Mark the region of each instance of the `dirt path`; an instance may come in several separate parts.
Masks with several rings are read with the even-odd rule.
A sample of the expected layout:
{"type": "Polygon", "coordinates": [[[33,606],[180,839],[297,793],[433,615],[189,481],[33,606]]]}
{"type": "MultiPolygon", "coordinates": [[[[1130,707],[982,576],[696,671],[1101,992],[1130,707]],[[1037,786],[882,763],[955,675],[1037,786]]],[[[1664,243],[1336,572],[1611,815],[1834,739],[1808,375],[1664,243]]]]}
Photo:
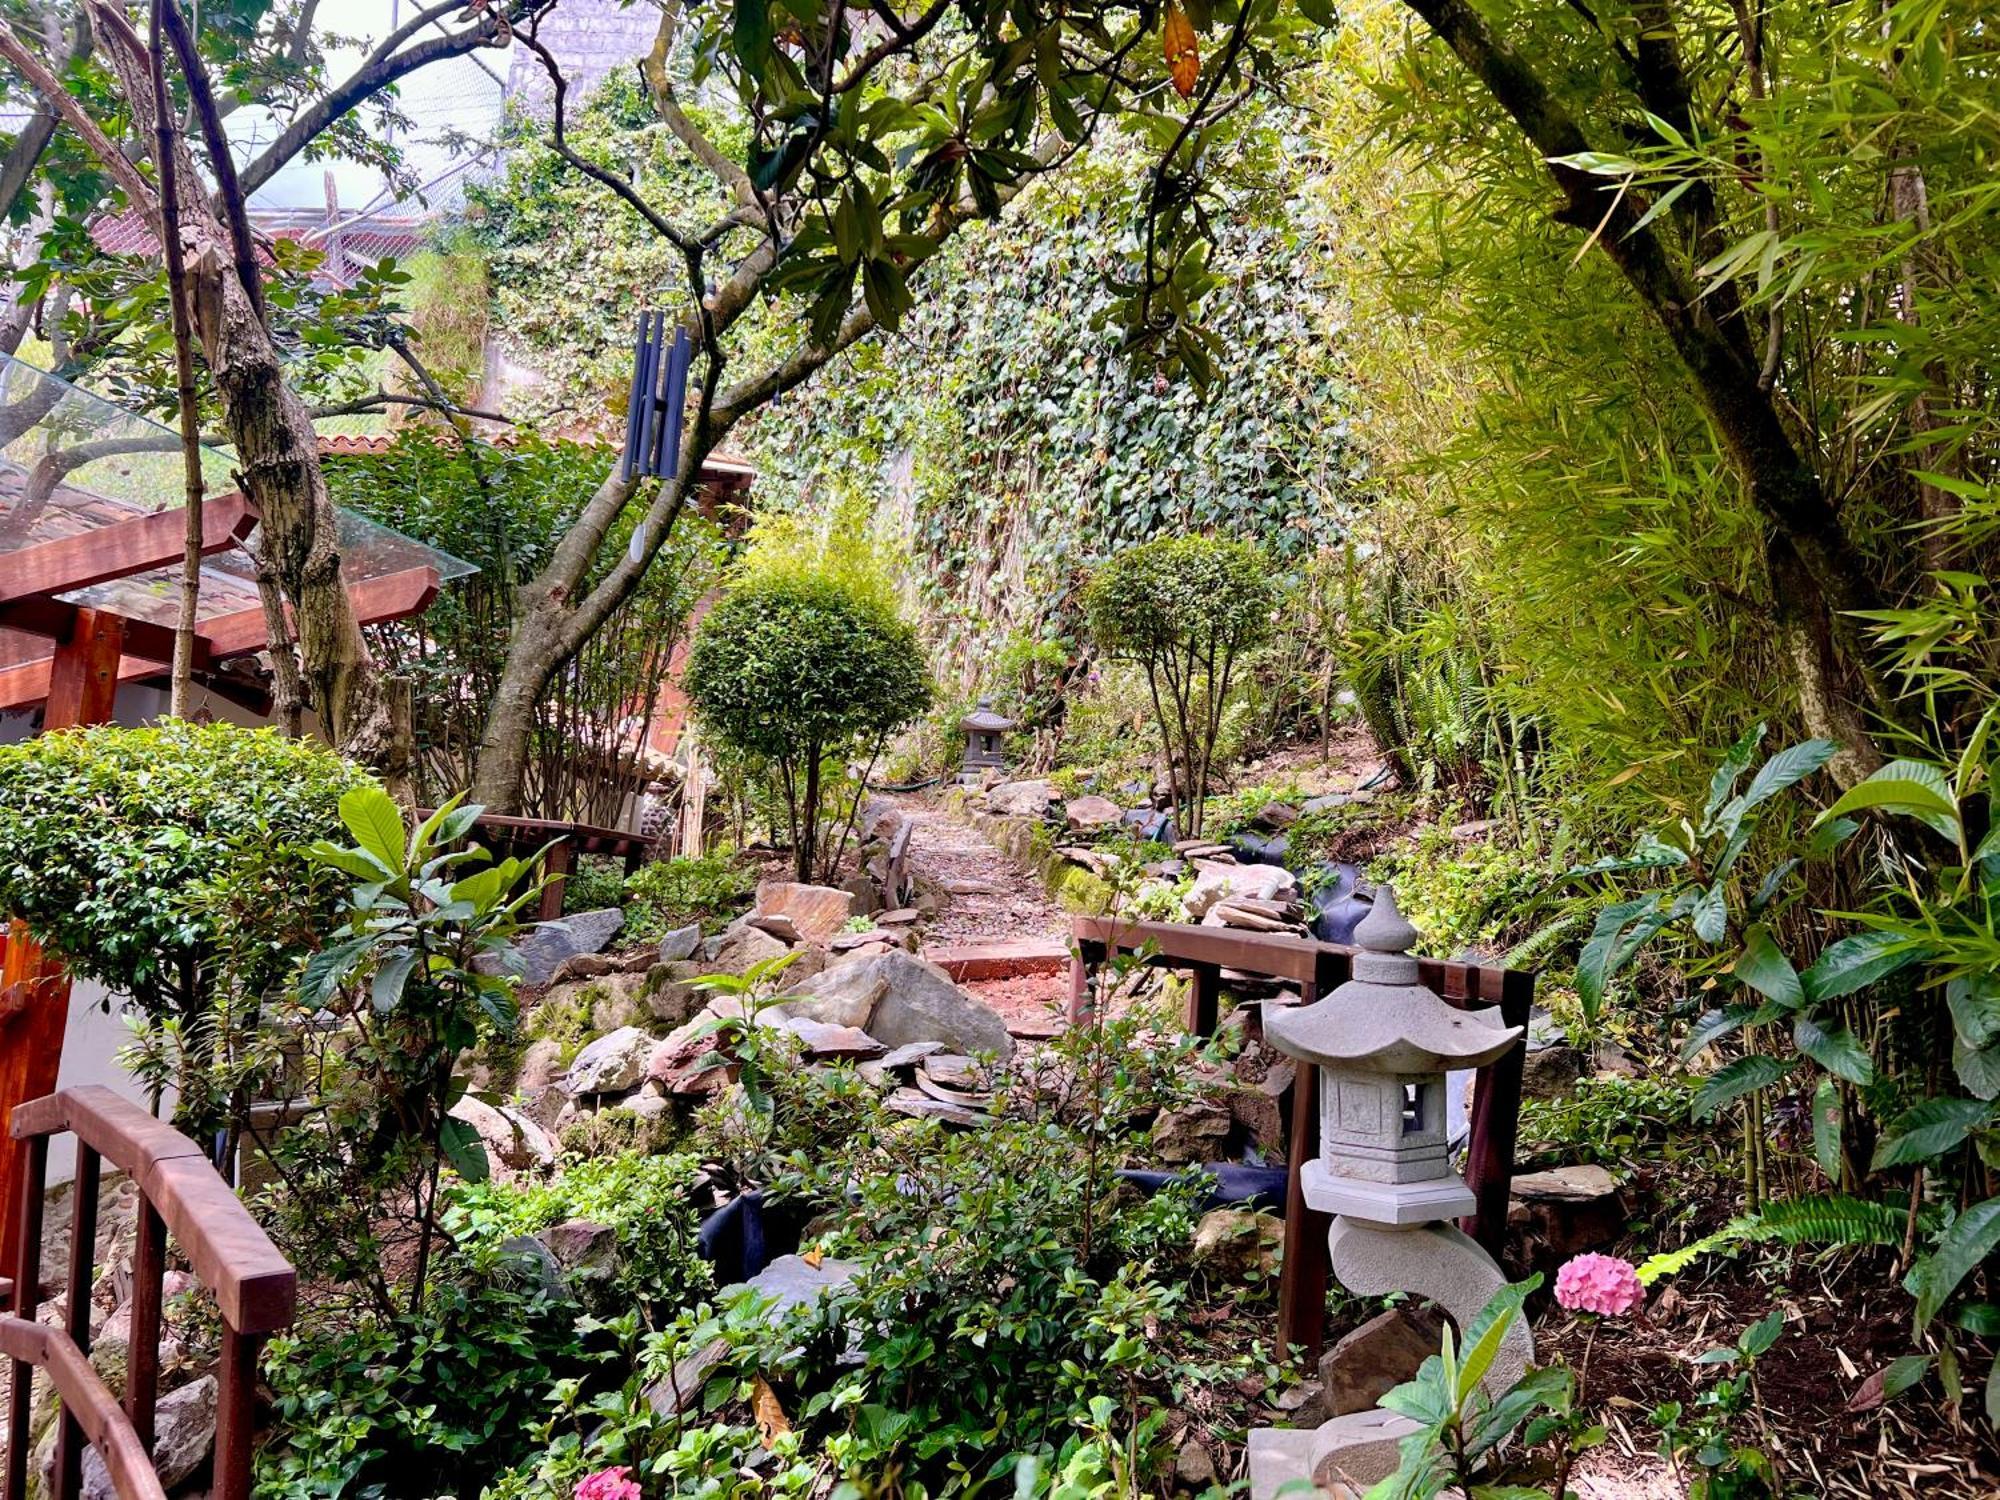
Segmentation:
{"type": "Polygon", "coordinates": [[[1067,918],[1045,892],[1040,880],[992,845],[980,832],[916,794],[891,799],[913,822],[910,855],[912,869],[943,890],[951,898],[923,930],[926,947],[1067,936],[1067,918]]]}

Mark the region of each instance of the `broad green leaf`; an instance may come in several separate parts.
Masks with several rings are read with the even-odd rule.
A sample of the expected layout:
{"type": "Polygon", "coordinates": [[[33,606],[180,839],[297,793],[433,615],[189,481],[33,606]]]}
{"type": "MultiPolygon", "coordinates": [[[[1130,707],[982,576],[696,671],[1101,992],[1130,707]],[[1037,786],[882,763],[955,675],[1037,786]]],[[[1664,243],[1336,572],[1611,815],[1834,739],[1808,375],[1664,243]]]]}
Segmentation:
{"type": "Polygon", "coordinates": [[[1920,1382],[1928,1372],[1932,1361],[1930,1355],[1912,1354],[1894,1359],[1882,1372],[1882,1395],[1885,1400],[1892,1398],[1920,1382]]]}
{"type": "Polygon", "coordinates": [[[1845,794],[1817,820],[1823,823],[1842,814],[1871,808],[1911,815],[1956,843],[1960,836],[1959,814],[1945,771],[1932,763],[1899,759],[1883,766],[1845,794]]]}
{"type": "Polygon", "coordinates": [[[1752,1013],[1748,1007],[1731,1006],[1707,1012],[1695,1023],[1681,1049],[1682,1061],[1690,1061],[1714,1042],[1741,1029],[1752,1013]]]}
{"type": "Polygon", "coordinates": [[[2000,1042],[1978,1049],[1967,1047],[1962,1038],[1954,1038],[1952,1058],[1954,1071],[1962,1086],[1976,1098],[1989,1101],[2000,1099],[2000,1042]]]}
{"type": "Polygon", "coordinates": [[[419,957],[415,949],[401,949],[390,954],[377,967],[371,983],[371,1004],[377,1013],[386,1013],[394,1009],[401,1000],[406,983],[419,957]]]}
{"type": "Polygon", "coordinates": [[[1925,1100],[1905,1112],[1878,1143],[1871,1166],[1876,1170],[1926,1161],[1963,1143],[1972,1131],[1988,1123],[1994,1112],[1994,1106],[1982,1100],[1944,1097],[1925,1100]]]}
{"type": "Polygon", "coordinates": [[[1970,1048],[1981,1049],[2000,1039],[2000,976],[1988,971],[1958,977],[1947,984],[1947,1001],[1958,1037],[1970,1048]]]}
{"type": "Polygon", "coordinates": [[[1755,807],[1824,766],[1839,748],[1829,740],[1813,739],[1793,745],[1774,754],[1758,771],[1743,794],[1742,800],[1745,810],[1755,807]]]}
{"type": "Polygon", "coordinates": [[[1739,1349],[1747,1356],[1754,1359],[1768,1352],[1782,1332],[1786,1320],[1783,1307],[1774,1309],[1763,1318],[1746,1329],[1739,1338],[1739,1349]]]}
{"type": "Polygon", "coordinates": [[[1841,938],[1822,950],[1818,958],[1799,976],[1807,1000],[1817,1003],[1851,994],[1923,957],[1924,949],[1901,934],[1878,931],[1868,931],[1841,938]]]}
{"type": "Polygon", "coordinates": [[[2000,1428],[2000,1360],[1996,1360],[1990,1369],[1985,1388],[1983,1407],[1990,1426],[2000,1428]]]}
{"type": "Polygon", "coordinates": [[[1913,1277],[1917,1293],[1916,1320],[1918,1331],[1922,1333],[1963,1281],[2000,1243],[2000,1198],[1992,1198],[1972,1206],[1958,1216],[1940,1239],[1935,1250],[1919,1262],[1913,1277]]]}
{"type": "Polygon", "coordinates": [[[1976,1336],[1990,1338],[2000,1334],[2000,1305],[1992,1302],[1971,1302],[1962,1305],[1955,1311],[1950,1321],[1963,1330],[1976,1336]]]}
{"type": "Polygon", "coordinates": [[[300,979],[300,997],[309,1005],[316,1007],[326,1004],[345,980],[362,953],[372,945],[373,939],[368,936],[358,936],[330,945],[311,956],[305,965],[300,979]]]}
{"type": "Polygon", "coordinates": [[[1724,1105],[1738,1098],[1765,1088],[1788,1075],[1792,1071],[1793,1063],[1761,1055],[1752,1055],[1735,1060],[1707,1078],[1692,1103],[1691,1114],[1696,1121],[1708,1118],[1724,1105]]]}
{"type": "Polygon", "coordinates": [[[1760,722],[1747,731],[1728,751],[1713,773],[1703,817],[1704,825],[1711,825],[1732,794],[1736,783],[1748,768],[1767,731],[1767,725],[1760,722]]]}
{"type": "Polygon", "coordinates": [[[363,849],[343,847],[322,839],[309,846],[309,851],[315,859],[367,883],[378,883],[393,879],[397,872],[382,865],[380,861],[363,849]]]}
{"type": "Polygon", "coordinates": [[[1594,1019],[1601,1004],[1606,984],[1614,971],[1611,966],[1613,952],[1626,927],[1641,913],[1655,907],[1656,897],[1650,895],[1612,904],[1598,914],[1591,935],[1579,956],[1575,983],[1586,1016],[1594,1019]]]}
{"type": "Polygon", "coordinates": [[[1513,1296],[1511,1286],[1503,1289],[1486,1306],[1493,1313],[1489,1319],[1484,1311],[1475,1326],[1480,1328],[1476,1336],[1469,1333],[1463,1360],[1458,1371],[1456,1396],[1461,1407],[1468,1400],[1492,1365],[1507,1332],[1518,1315],[1524,1292],[1513,1296]]]}
{"type": "Polygon", "coordinates": [[[1841,1168],[1842,1103],[1838,1086],[1832,1076],[1821,1080],[1815,1092],[1813,1103],[1813,1134],[1815,1159],[1824,1175],[1836,1184],[1840,1182],[1841,1168]]]}
{"type": "Polygon", "coordinates": [[[1692,911],[1692,926],[1697,937],[1704,943],[1713,944],[1720,943],[1726,935],[1728,914],[1726,893],[1720,880],[1701,894],[1692,911]]]}
{"type": "Polygon", "coordinates": [[[1872,1060],[1846,1026],[1825,1027],[1816,1019],[1800,1015],[1795,1021],[1793,1038],[1795,1047],[1830,1073],[1858,1086],[1865,1086],[1873,1080],[1872,1060]]]}
{"type": "Polygon", "coordinates": [[[1792,1007],[1802,1004],[1805,997],[1801,982],[1789,959],[1780,951],[1766,926],[1760,923],[1746,930],[1743,950],[1732,965],[1731,972],[1741,982],[1783,1006],[1792,1007]]]}
{"type": "Polygon", "coordinates": [[[446,1162],[466,1181],[474,1183],[486,1181],[491,1172],[484,1145],[475,1129],[469,1124],[455,1117],[447,1116],[442,1123],[439,1136],[440,1151],[446,1162]]]}
{"type": "Polygon", "coordinates": [[[406,831],[400,808],[380,785],[368,783],[350,789],[340,798],[339,809],[342,820],[362,849],[395,875],[405,870],[406,831]]]}

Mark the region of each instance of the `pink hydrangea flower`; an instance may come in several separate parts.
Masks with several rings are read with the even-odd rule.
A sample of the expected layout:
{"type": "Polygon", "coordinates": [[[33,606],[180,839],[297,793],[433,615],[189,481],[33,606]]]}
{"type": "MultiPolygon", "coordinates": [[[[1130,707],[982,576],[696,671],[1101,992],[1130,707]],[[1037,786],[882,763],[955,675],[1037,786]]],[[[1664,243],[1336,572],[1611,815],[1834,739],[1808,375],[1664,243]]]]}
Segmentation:
{"type": "Polygon", "coordinates": [[[1614,1316],[1626,1315],[1643,1304],[1645,1293],[1632,1264],[1618,1257],[1591,1253],[1577,1256],[1562,1266],[1558,1273],[1555,1292],[1557,1302],[1565,1309],[1614,1316]]]}
{"type": "Polygon", "coordinates": [[[631,1478],[631,1470],[625,1465],[594,1472],[580,1481],[575,1492],[574,1500],[643,1500],[640,1485],[631,1478]]]}

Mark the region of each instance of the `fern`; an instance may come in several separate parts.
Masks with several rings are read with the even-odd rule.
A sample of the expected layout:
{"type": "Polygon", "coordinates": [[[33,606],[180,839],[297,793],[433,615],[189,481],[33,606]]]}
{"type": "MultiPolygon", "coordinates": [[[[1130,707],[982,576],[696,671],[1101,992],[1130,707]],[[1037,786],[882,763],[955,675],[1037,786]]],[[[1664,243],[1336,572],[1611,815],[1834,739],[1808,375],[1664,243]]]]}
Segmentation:
{"type": "Polygon", "coordinates": [[[1822,1194],[1768,1204],[1749,1224],[1749,1237],[1758,1240],[1775,1240],[1785,1244],[1827,1246],[1900,1245],[1906,1229],[1906,1210],[1892,1205],[1841,1194],[1822,1194]]]}
{"type": "Polygon", "coordinates": [[[1676,1250],[1654,1255],[1639,1265],[1635,1270],[1641,1284],[1649,1286],[1663,1277],[1677,1275],[1700,1257],[1716,1251],[1733,1248],[1748,1237],[1757,1222],[1752,1218],[1738,1218],[1713,1233],[1676,1250]]]}

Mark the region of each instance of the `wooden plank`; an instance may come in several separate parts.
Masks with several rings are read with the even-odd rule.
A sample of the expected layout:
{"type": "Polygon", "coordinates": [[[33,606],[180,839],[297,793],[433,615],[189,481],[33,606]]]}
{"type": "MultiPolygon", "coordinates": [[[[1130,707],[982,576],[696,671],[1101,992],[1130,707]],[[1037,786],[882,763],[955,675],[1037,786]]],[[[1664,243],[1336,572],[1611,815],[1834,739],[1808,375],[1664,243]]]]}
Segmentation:
{"type": "Polygon", "coordinates": [[[1523,1036],[1506,1054],[1477,1074],[1467,1154],[1466,1182],[1479,1204],[1474,1215],[1460,1221],[1460,1227],[1499,1261],[1505,1234],[1518,1132],[1526,1049],[1526,1030],[1532,1009],[1535,976],[1532,971],[1499,971],[1502,1022],[1523,1028],[1523,1036]]]}
{"type": "MultiPolygon", "coordinates": [[[[184,555],[186,519],[183,509],[174,508],[7,553],[0,568],[0,603],[65,592],[179,562],[184,555]]],[[[206,502],[203,507],[203,555],[221,551],[248,537],[259,517],[245,495],[234,492],[206,502]]]]}
{"type": "MultiPolygon", "coordinates": [[[[88,608],[44,596],[0,605],[0,627],[49,637],[57,641],[68,639],[75,633],[79,618],[88,608]]],[[[172,660],[174,628],[127,616],[125,620],[125,647],[132,655],[166,663],[172,660]]],[[[197,636],[197,667],[205,666],[202,637],[197,636]]]]}
{"type": "Polygon", "coordinates": [[[76,726],[108,722],[112,716],[126,621],[122,617],[104,611],[80,610],[71,636],[59,645],[52,659],[43,728],[45,732],[76,726]]]}

